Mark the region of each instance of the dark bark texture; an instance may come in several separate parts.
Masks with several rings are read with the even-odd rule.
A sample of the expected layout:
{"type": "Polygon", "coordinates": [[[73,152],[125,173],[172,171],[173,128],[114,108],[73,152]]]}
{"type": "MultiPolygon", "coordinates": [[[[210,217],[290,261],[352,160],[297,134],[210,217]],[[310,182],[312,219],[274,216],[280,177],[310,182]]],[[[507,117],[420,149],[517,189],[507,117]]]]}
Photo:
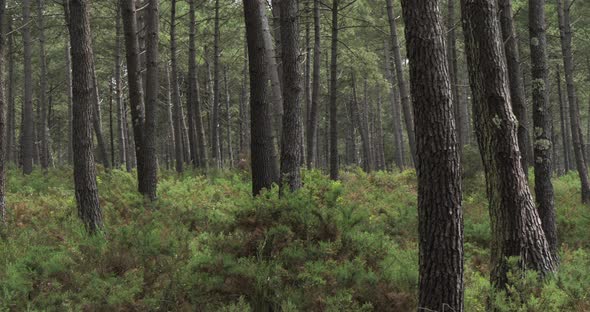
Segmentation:
{"type": "Polygon", "coordinates": [[[339,0],[333,0],[332,9],[332,27],[331,31],[332,35],[331,42],[331,54],[330,77],[329,116],[329,158],[330,178],[336,181],[339,177],[339,165],[338,142],[338,120],[337,115],[338,109],[337,105],[338,93],[338,83],[337,79],[338,69],[338,31],[338,16],[339,0]]]}

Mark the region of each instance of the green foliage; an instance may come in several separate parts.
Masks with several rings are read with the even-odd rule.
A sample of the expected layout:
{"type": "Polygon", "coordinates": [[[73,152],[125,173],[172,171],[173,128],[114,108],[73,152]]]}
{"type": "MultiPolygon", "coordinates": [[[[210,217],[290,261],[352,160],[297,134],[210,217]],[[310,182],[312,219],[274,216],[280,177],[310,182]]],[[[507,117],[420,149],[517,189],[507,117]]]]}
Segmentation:
{"type": "MultiPolygon", "coordinates": [[[[418,273],[416,191],[416,176],[412,170],[396,174],[380,172],[369,175],[357,172],[343,173],[341,182],[330,181],[318,171],[304,171],[304,189],[279,197],[276,187],[252,199],[248,178],[240,173],[221,171],[210,177],[162,173],[159,185],[159,201],[149,205],[136,193],[134,175],[115,170],[99,175],[100,197],[107,227],[104,235],[87,237],[77,217],[71,182],[68,171],[51,171],[46,175],[36,172],[33,179],[26,179],[16,172],[9,172],[8,215],[9,224],[5,240],[0,241],[0,310],[143,310],[261,311],[270,309],[284,311],[411,311],[417,306],[418,273]]],[[[560,273],[543,283],[531,272],[511,271],[511,288],[504,292],[494,292],[488,282],[490,237],[485,195],[480,192],[465,195],[465,306],[470,311],[485,311],[490,303],[499,311],[586,311],[589,307],[590,281],[586,225],[578,199],[577,181],[573,173],[555,181],[560,233],[563,243],[560,273]]],[[[474,190],[483,189],[480,177],[472,180],[474,190]]]]}

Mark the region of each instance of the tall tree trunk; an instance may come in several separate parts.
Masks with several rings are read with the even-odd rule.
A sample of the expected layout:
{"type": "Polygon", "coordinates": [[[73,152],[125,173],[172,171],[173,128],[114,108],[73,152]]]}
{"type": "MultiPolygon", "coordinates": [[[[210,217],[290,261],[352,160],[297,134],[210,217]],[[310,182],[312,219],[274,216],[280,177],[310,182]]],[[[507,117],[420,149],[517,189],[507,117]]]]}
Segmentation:
{"type": "Polygon", "coordinates": [[[93,87],[93,56],[89,18],[89,3],[85,0],[69,0],[69,19],[68,23],[71,43],[72,75],[73,105],[73,135],[75,192],[78,205],[78,213],[89,233],[94,233],[102,229],[102,214],[100,209],[93,150],[92,123],[93,87]]]}
{"type": "Polygon", "coordinates": [[[457,133],[453,119],[453,88],[448,66],[445,45],[445,34],[438,0],[403,0],[402,4],[405,26],[407,52],[410,63],[410,79],[416,128],[417,151],[416,157],[418,184],[418,205],[420,246],[419,259],[419,307],[425,310],[446,311],[463,311],[463,226],[460,154],[457,145],[457,133]]]}
{"type": "Polygon", "coordinates": [[[159,55],[158,51],[159,37],[159,7],[158,0],[148,0],[148,5],[146,13],[146,92],[145,115],[145,120],[143,136],[144,158],[144,173],[142,176],[144,180],[140,184],[140,192],[152,201],[157,198],[157,173],[158,169],[157,154],[157,118],[159,87],[159,55]]]}
{"type": "Polygon", "coordinates": [[[41,110],[40,123],[39,121],[40,129],[39,130],[41,138],[40,157],[40,162],[42,169],[47,170],[49,163],[49,131],[47,121],[48,123],[47,82],[47,66],[45,48],[45,35],[43,11],[44,9],[44,4],[43,0],[37,0],[37,20],[39,43],[39,58],[40,70],[39,95],[40,93],[39,102],[41,110]]]}
{"type": "MultiPolygon", "coordinates": [[[[14,36],[10,36],[7,43],[8,57],[8,82],[7,93],[8,91],[7,99],[8,103],[7,122],[6,151],[6,161],[17,163],[18,161],[18,152],[16,146],[16,121],[15,90],[16,86],[15,57],[14,36]]],[[[9,15],[5,15],[8,20],[8,25],[7,29],[9,33],[13,31],[13,17],[9,15]]],[[[69,49],[68,51],[67,50],[69,56],[69,49]]]]}
{"type": "Polygon", "coordinates": [[[393,7],[392,0],[386,0],[387,4],[387,10],[390,29],[390,38],[397,81],[401,102],[408,140],[410,147],[412,161],[415,167],[416,148],[415,139],[415,134],[410,103],[410,99],[406,85],[403,68],[397,33],[397,29],[393,7]]]}
{"type": "Polygon", "coordinates": [[[302,185],[300,168],[301,164],[302,151],[300,142],[302,137],[301,127],[302,119],[301,121],[302,111],[300,98],[301,92],[301,81],[298,57],[299,59],[299,9],[297,0],[281,0],[280,5],[280,33],[281,37],[283,80],[283,97],[284,101],[283,106],[284,110],[281,145],[281,178],[282,187],[289,187],[291,191],[299,189],[302,185]]]}
{"type": "Polygon", "coordinates": [[[314,39],[312,79],[311,104],[309,115],[309,120],[307,132],[307,143],[308,147],[307,164],[308,170],[318,166],[318,156],[319,152],[317,147],[318,145],[318,117],[319,109],[320,87],[321,78],[320,77],[321,50],[320,7],[320,0],[313,0],[314,39]]]}
{"type": "Polygon", "coordinates": [[[562,140],[563,162],[564,173],[568,172],[572,166],[570,161],[571,157],[569,154],[570,148],[570,129],[568,123],[568,110],[566,106],[566,101],[564,98],[562,90],[562,84],[559,65],[556,65],[556,82],[558,93],[558,97],[560,112],[560,121],[562,140]]]}
{"type": "Polygon", "coordinates": [[[269,52],[266,47],[263,30],[263,22],[266,18],[263,14],[264,2],[260,0],[243,0],[249,60],[251,103],[250,107],[251,125],[251,156],[252,176],[253,194],[258,195],[262,189],[269,188],[279,180],[271,117],[271,103],[267,98],[267,84],[270,74],[266,63],[269,52]]]}
{"type": "MultiPolygon", "coordinates": [[[[304,0],[305,2],[304,10],[305,26],[305,54],[304,77],[303,85],[304,95],[304,105],[305,115],[301,126],[306,129],[305,131],[310,128],[310,116],[312,99],[311,98],[311,69],[312,57],[311,50],[312,52],[311,39],[311,13],[310,4],[312,0],[304,0]]],[[[303,132],[302,141],[302,146],[303,144],[301,162],[302,160],[302,166],[306,166],[309,162],[307,159],[309,155],[308,137],[303,132]]]]}
{"type": "Polygon", "coordinates": [[[329,169],[330,167],[330,178],[336,181],[339,177],[338,132],[337,106],[338,90],[337,80],[338,60],[338,31],[339,33],[338,18],[339,0],[332,0],[332,27],[331,31],[332,35],[331,42],[331,54],[330,77],[329,115],[329,124],[330,154],[329,169]]]}
{"type": "Polygon", "coordinates": [[[404,158],[404,146],[402,126],[401,115],[401,110],[400,103],[396,99],[396,84],[393,71],[391,67],[392,63],[390,57],[390,47],[388,41],[385,41],[385,74],[391,85],[389,93],[390,101],[392,109],[392,123],[394,143],[394,162],[401,172],[405,168],[404,158]]]}
{"type": "Polygon", "coordinates": [[[196,165],[202,169],[206,169],[208,165],[206,144],[203,125],[199,89],[197,76],[196,53],[196,49],[195,45],[196,35],[195,0],[190,0],[190,10],[189,14],[190,19],[189,26],[190,33],[189,34],[189,72],[188,81],[189,85],[187,97],[188,102],[193,114],[196,140],[196,149],[198,153],[196,158],[198,161],[196,165]]]}
{"type": "Polygon", "coordinates": [[[248,137],[248,121],[249,117],[247,112],[248,102],[247,86],[248,72],[248,63],[247,42],[244,47],[244,58],[242,72],[242,81],[241,86],[239,114],[240,118],[239,123],[239,140],[240,145],[239,154],[240,158],[244,157],[247,153],[248,149],[247,145],[248,137]]]}
{"type": "Polygon", "coordinates": [[[378,153],[376,158],[378,163],[377,170],[386,170],[385,153],[385,148],[384,137],[382,117],[382,99],[381,94],[379,94],[377,103],[376,120],[376,139],[374,143],[378,145],[377,152],[378,153]]]}
{"type": "Polygon", "coordinates": [[[165,66],[166,71],[167,87],[167,111],[168,131],[169,145],[170,159],[172,159],[175,152],[175,148],[179,143],[176,141],[178,140],[175,134],[175,127],[173,110],[172,95],[172,91],[171,76],[168,65],[165,66]]]}
{"type": "Polygon", "coordinates": [[[21,128],[22,133],[21,135],[22,139],[21,146],[23,174],[27,175],[31,173],[33,169],[34,147],[34,123],[33,100],[32,62],[32,49],[30,27],[30,0],[22,0],[23,18],[23,25],[22,29],[23,47],[24,61],[23,59],[24,69],[24,85],[23,120],[21,128]]]}
{"type": "MultiPolygon", "coordinates": [[[[137,165],[138,190],[141,194],[143,189],[140,181],[144,181],[144,161],[145,149],[143,145],[143,129],[145,117],[144,112],[144,99],[141,74],[139,42],[137,36],[138,32],[136,15],[135,0],[120,0],[125,40],[129,97],[129,104],[131,115],[131,120],[133,131],[133,144],[135,152],[135,161],[137,165]]],[[[125,142],[131,143],[129,139],[125,142]]]]}
{"type": "Polygon", "coordinates": [[[117,8],[116,25],[116,40],[115,63],[115,87],[116,95],[117,117],[117,134],[119,158],[120,164],[126,164],[128,156],[127,153],[127,147],[128,143],[125,136],[125,116],[125,108],[123,102],[121,70],[121,9],[119,5],[117,8]]]}
{"type": "Polygon", "coordinates": [[[102,128],[101,113],[100,104],[101,102],[99,94],[99,90],[96,69],[93,61],[92,68],[94,92],[93,95],[94,101],[92,117],[94,129],[101,160],[104,166],[107,170],[110,169],[110,165],[108,153],[106,143],[104,139],[102,128]]]}
{"type": "Polygon", "coordinates": [[[116,159],[115,154],[116,154],[115,147],[114,128],[113,113],[114,91],[114,85],[112,81],[113,77],[109,77],[109,130],[110,148],[111,162],[113,166],[113,167],[117,167],[116,159]]]}
{"type": "Polygon", "coordinates": [[[447,57],[451,82],[451,87],[453,98],[454,112],[455,126],[457,133],[457,141],[460,155],[462,155],[463,146],[465,145],[463,126],[465,117],[463,114],[463,104],[459,95],[458,80],[458,65],[456,43],[456,31],[455,4],[455,0],[447,0],[447,47],[447,57]]]}
{"type": "Polygon", "coordinates": [[[70,139],[68,142],[68,163],[73,165],[73,143],[72,138],[73,126],[72,122],[73,114],[73,105],[72,82],[72,78],[71,55],[71,51],[69,39],[65,46],[66,58],[66,90],[68,106],[68,132],[70,139]]]}
{"type": "Polygon", "coordinates": [[[526,175],[528,175],[528,158],[529,135],[527,127],[528,122],[524,88],[522,81],[522,75],[518,45],[518,39],[515,28],[512,15],[512,0],[499,0],[499,14],[502,31],[502,39],[504,43],[504,48],[506,56],[509,78],[510,93],[512,101],[512,110],[518,122],[518,139],[521,156],[521,164],[526,175]]]}
{"type": "Polygon", "coordinates": [[[517,120],[512,112],[509,85],[509,79],[495,0],[462,0],[462,16],[472,93],[474,97],[473,108],[476,132],[485,170],[492,233],[491,268],[491,280],[493,285],[500,289],[505,288],[508,281],[506,275],[508,268],[507,258],[518,257],[522,267],[535,270],[544,275],[555,271],[556,263],[550,251],[520,160],[520,151],[518,147],[517,128],[517,120]]]}
{"type": "Polygon", "coordinates": [[[215,0],[215,9],[214,32],[214,45],[213,68],[213,91],[212,124],[211,132],[212,140],[212,161],[217,168],[221,168],[221,155],[220,124],[220,118],[219,114],[220,108],[220,85],[219,52],[219,39],[220,35],[219,28],[219,0],[215,0]]]}
{"type": "Polygon", "coordinates": [[[180,99],[180,93],[178,83],[177,49],[176,46],[176,34],[175,30],[176,26],[176,0],[172,0],[171,9],[170,44],[171,66],[171,79],[172,99],[174,111],[174,120],[175,148],[176,170],[180,174],[183,170],[183,144],[182,113],[180,99]]]}
{"type": "Polygon", "coordinates": [[[229,167],[233,169],[234,159],[233,150],[231,136],[232,136],[231,127],[232,120],[231,119],[231,114],[230,107],[231,101],[229,89],[228,85],[227,72],[227,65],[224,68],[224,88],[226,101],[225,102],[226,121],[227,143],[227,155],[229,167]]]}
{"type": "Polygon", "coordinates": [[[572,35],[570,17],[570,0],[557,0],[557,5],[561,42],[568,99],[570,114],[572,144],[574,148],[574,154],[577,168],[581,184],[581,190],[582,202],[586,203],[590,202],[590,184],[588,179],[587,166],[584,157],[583,146],[583,140],[580,128],[581,126],[579,109],[576,97],[573,73],[572,35]]]}
{"type": "Polygon", "coordinates": [[[553,171],[552,166],[552,154],[551,127],[552,123],[549,96],[547,45],[545,18],[544,0],[529,0],[529,25],[531,60],[532,95],[533,103],[534,150],[535,186],[535,191],[537,206],[543,229],[553,257],[557,260],[558,250],[554,201],[554,192],[551,180],[553,171]]]}
{"type": "Polygon", "coordinates": [[[371,157],[369,137],[368,129],[368,125],[366,119],[366,115],[362,113],[358,103],[356,88],[356,80],[353,72],[351,76],[352,86],[352,112],[353,124],[355,124],[358,129],[361,136],[361,141],[363,152],[363,169],[365,172],[369,172],[372,170],[371,157]]]}
{"type": "MultiPolygon", "coordinates": [[[[4,67],[5,59],[5,36],[3,32],[0,32],[0,229],[1,231],[6,221],[6,202],[5,197],[6,162],[9,152],[7,152],[7,140],[9,137],[6,132],[7,129],[6,124],[6,104],[4,91],[5,85],[4,67]]],[[[0,21],[4,21],[6,17],[5,14],[5,0],[0,0],[0,21]]]]}

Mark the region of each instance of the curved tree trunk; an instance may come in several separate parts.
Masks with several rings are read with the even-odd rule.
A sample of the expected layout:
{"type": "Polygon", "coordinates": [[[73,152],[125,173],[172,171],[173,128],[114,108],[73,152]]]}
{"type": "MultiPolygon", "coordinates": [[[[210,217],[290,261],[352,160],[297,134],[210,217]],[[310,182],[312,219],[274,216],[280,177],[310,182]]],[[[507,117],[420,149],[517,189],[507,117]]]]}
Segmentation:
{"type": "Polygon", "coordinates": [[[250,107],[251,125],[251,158],[253,195],[257,195],[265,188],[269,188],[279,180],[272,124],[271,102],[267,99],[269,75],[269,68],[266,63],[269,52],[266,47],[263,30],[263,22],[266,18],[263,14],[264,2],[260,0],[243,0],[249,60],[251,103],[250,107]]]}
{"type": "Polygon", "coordinates": [[[93,56],[88,11],[88,4],[86,0],[69,0],[69,27],[71,47],[72,70],[73,108],[73,135],[75,192],[78,205],[78,213],[89,233],[94,233],[102,229],[102,214],[100,209],[93,151],[92,120],[93,90],[93,56]]]}
{"type": "Polygon", "coordinates": [[[492,234],[491,269],[491,280],[493,285],[501,289],[506,286],[508,265],[507,261],[508,257],[519,257],[521,266],[538,271],[542,275],[556,271],[556,263],[550,251],[520,160],[517,135],[517,120],[512,112],[508,76],[495,0],[462,0],[462,10],[471,86],[474,98],[473,109],[477,137],[485,170],[492,234]]]}
{"type": "Polygon", "coordinates": [[[406,0],[402,2],[404,19],[406,23],[406,43],[410,65],[410,83],[413,96],[414,117],[416,121],[418,194],[420,249],[419,267],[420,269],[419,304],[420,309],[438,311],[463,311],[463,218],[461,206],[461,178],[460,155],[457,146],[457,134],[454,123],[452,82],[447,61],[442,17],[439,11],[439,1],[427,0],[406,0]]]}

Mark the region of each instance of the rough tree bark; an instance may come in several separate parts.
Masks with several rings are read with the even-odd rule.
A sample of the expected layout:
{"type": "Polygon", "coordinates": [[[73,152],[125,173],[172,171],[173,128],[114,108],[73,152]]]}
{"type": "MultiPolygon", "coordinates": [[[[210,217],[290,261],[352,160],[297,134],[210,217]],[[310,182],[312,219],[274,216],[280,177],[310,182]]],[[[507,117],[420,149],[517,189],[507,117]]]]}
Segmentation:
{"type": "Polygon", "coordinates": [[[22,30],[24,63],[24,83],[23,116],[23,120],[21,128],[21,153],[23,173],[27,175],[31,173],[33,169],[34,147],[34,123],[33,100],[32,62],[32,49],[30,27],[30,0],[22,0],[23,19],[22,21],[23,25],[22,30]]]}
{"type": "Polygon", "coordinates": [[[78,213],[89,233],[94,234],[102,228],[102,214],[100,209],[93,151],[92,120],[93,90],[93,54],[91,40],[91,33],[89,21],[89,3],[85,0],[69,0],[69,19],[67,23],[69,27],[72,65],[73,115],[73,135],[75,192],[78,205],[78,213]]]}
{"type": "Polygon", "coordinates": [[[581,184],[581,192],[582,202],[586,203],[590,202],[590,183],[588,179],[587,166],[584,157],[583,146],[583,140],[580,127],[581,127],[579,108],[576,97],[576,93],[573,74],[573,62],[574,64],[572,49],[572,34],[570,18],[570,0],[557,0],[557,5],[561,43],[568,100],[570,115],[570,121],[572,142],[576,164],[581,184]]]}
{"type": "Polygon", "coordinates": [[[532,95],[533,103],[534,153],[535,191],[537,206],[543,229],[553,257],[557,260],[558,252],[558,244],[556,228],[556,220],[554,202],[554,192],[551,180],[553,170],[551,130],[552,120],[549,99],[548,66],[547,47],[544,0],[529,0],[529,26],[531,61],[532,95]]]}
{"type": "Polygon", "coordinates": [[[394,13],[392,0],[386,0],[389,25],[390,29],[390,41],[393,54],[393,59],[395,66],[395,75],[397,79],[397,83],[401,100],[401,105],[409,143],[412,161],[415,165],[416,150],[415,141],[415,135],[410,102],[410,97],[408,93],[404,76],[402,61],[398,40],[397,31],[397,27],[394,13]]]}
{"type": "Polygon", "coordinates": [[[447,57],[449,68],[453,98],[455,125],[457,133],[457,142],[460,155],[462,155],[463,146],[465,145],[463,124],[465,119],[464,112],[464,105],[459,94],[458,77],[458,61],[456,45],[456,33],[455,0],[447,0],[447,57]]]}
{"type": "Polygon", "coordinates": [[[404,0],[402,3],[405,26],[407,52],[410,63],[410,79],[416,128],[417,151],[416,158],[418,182],[418,202],[420,247],[419,268],[420,272],[419,297],[419,309],[441,311],[463,311],[463,218],[461,204],[461,173],[460,158],[454,121],[452,81],[450,76],[445,47],[445,34],[438,1],[426,0],[404,0]]]}
{"type": "Polygon", "coordinates": [[[499,0],[498,3],[500,12],[499,13],[502,31],[502,39],[504,43],[504,48],[506,56],[509,78],[510,93],[512,101],[512,110],[518,122],[518,140],[521,153],[521,164],[526,175],[528,175],[528,161],[529,157],[528,153],[529,141],[529,135],[527,127],[528,123],[526,102],[524,88],[522,80],[522,74],[518,44],[518,40],[512,16],[512,0],[499,0]]]}
{"type": "Polygon", "coordinates": [[[298,36],[299,28],[299,9],[297,0],[281,0],[280,5],[280,26],[283,81],[283,97],[284,101],[283,105],[284,113],[282,122],[281,157],[281,174],[280,178],[282,187],[288,187],[292,191],[299,189],[302,185],[300,168],[302,153],[300,141],[302,137],[301,128],[301,119],[302,111],[300,98],[301,92],[301,82],[299,64],[299,40],[298,36]]]}
{"type": "Polygon", "coordinates": [[[250,83],[250,93],[251,139],[251,159],[253,195],[258,195],[262,189],[271,187],[275,183],[279,181],[279,173],[273,135],[271,104],[267,97],[269,76],[269,69],[266,64],[268,51],[266,47],[263,30],[264,10],[265,3],[261,0],[243,0],[249,59],[250,83]]]}
{"type": "Polygon", "coordinates": [[[157,198],[157,173],[158,169],[157,152],[157,118],[159,87],[159,56],[158,52],[159,34],[159,7],[158,0],[148,0],[146,15],[146,90],[145,117],[145,122],[143,131],[144,163],[143,167],[144,171],[142,177],[144,180],[140,182],[140,192],[152,201],[157,198]]]}
{"type": "Polygon", "coordinates": [[[462,16],[471,86],[474,99],[473,104],[474,122],[482,160],[484,165],[492,233],[491,268],[491,281],[495,287],[502,289],[506,287],[508,266],[507,259],[511,257],[519,257],[521,267],[536,270],[542,275],[554,272],[557,264],[550,251],[520,160],[517,135],[517,120],[512,112],[508,76],[495,0],[462,0],[462,16]]]}

